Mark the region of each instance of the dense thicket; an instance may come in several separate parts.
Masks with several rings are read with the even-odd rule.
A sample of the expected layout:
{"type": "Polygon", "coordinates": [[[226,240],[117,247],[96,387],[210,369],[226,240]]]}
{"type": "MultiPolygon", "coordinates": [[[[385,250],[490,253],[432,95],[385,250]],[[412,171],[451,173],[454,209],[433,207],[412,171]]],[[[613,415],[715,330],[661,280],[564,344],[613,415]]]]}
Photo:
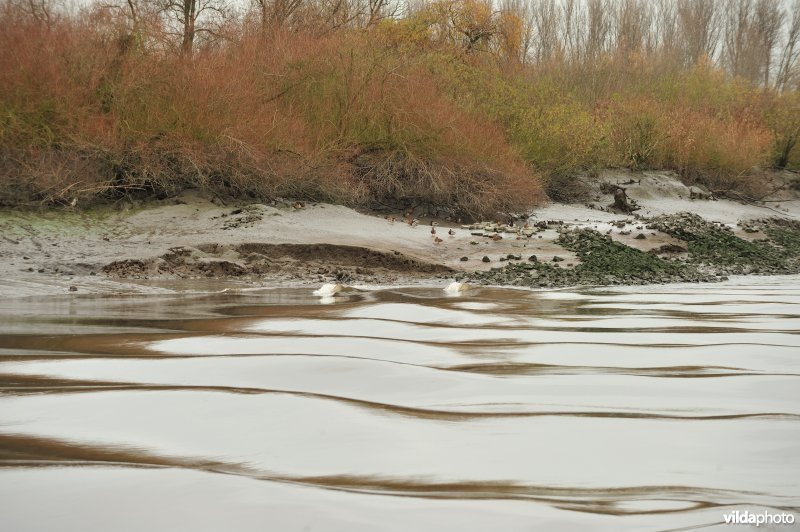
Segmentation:
{"type": "Polygon", "coordinates": [[[191,185],[262,197],[279,195],[363,205],[427,203],[455,206],[473,215],[520,209],[542,200],[545,187],[552,197],[565,198],[574,192],[573,176],[606,167],[676,170],[688,181],[700,181],[719,192],[754,193],[760,185],[759,168],[799,166],[800,123],[800,0],[555,0],[486,2],[479,0],[447,0],[402,4],[379,0],[255,0],[249,7],[218,0],[136,0],[71,9],[41,0],[5,0],[0,13],[0,203],[73,203],[134,193],[163,195],[191,185]]]}

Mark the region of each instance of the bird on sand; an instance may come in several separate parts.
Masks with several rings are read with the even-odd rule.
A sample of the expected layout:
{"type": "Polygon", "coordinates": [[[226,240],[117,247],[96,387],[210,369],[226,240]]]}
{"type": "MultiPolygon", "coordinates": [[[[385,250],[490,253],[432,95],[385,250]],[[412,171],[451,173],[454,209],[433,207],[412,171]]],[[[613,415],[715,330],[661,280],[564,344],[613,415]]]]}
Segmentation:
{"type": "Polygon", "coordinates": [[[443,242],[443,239],[439,238],[440,237],[435,237],[434,239],[434,243],[437,244],[443,242]]]}
{"type": "Polygon", "coordinates": [[[436,230],[433,226],[430,231],[430,232],[432,235],[436,235],[436,230]]]}
{"type": "Polygon", "coordinates": [[[450,230],[449,228],[448,235],[452,237],[453,236],[455,236],[455,231],[451,228],[450,230]]]}
{"type": "Polygon", "coordinates": [[[495,234],[491,236],[491,238],[493,241],[497,241],[502,240],[503,237],[498,234],[495,234]]]}

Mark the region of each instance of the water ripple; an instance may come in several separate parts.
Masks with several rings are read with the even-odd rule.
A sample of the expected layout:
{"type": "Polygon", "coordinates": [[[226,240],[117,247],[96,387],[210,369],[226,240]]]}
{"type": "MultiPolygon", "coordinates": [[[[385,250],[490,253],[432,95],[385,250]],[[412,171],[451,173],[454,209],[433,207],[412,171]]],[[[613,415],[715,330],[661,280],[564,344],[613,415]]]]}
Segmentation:
{"type": "MultiPolygon", "coordinates": [[[[75,515],[88,524],[91,512],[118,511],[136,502],[163,516],[185,507],[168,529],[393,530],[530,530],[533,522],[543,530],[686,530],[718,527],[729,509],[800,511],[800,318],[800,277],[775,277],[715,284],[541,291],[479,289],[459,298],[445,297],[439,288],[398,288],[368,291],[323,306],[305,289],[250,291],[243,293],[24,299],[0,306],[0,511],[16,530],[51,529],[75,515]],[[46,499],[50,512],[37,511],[46,499]]],[[[135,514],[125,526],[132,530],[151,528],[135,514]]]]}

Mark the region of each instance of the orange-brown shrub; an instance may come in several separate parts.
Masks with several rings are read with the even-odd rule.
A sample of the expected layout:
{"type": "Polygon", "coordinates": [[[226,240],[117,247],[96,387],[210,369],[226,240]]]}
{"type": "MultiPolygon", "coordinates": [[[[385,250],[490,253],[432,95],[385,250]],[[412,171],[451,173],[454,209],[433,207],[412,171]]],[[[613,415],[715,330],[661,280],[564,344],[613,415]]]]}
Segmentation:
{"type": "Polygon", "coordinates": [[[423,203],[453,207],[473,216],[525,208],[543,199],[538,177],[507,142],[502,130],[483,114],[454,104],[417,58],[371,45],[366,34],[342,32],[321,37],[297,32],[275,33],[267,43],[261,35],[245,35],[223,47],[205,50],[188,59],[128,43],[120,34],[77,19],[62,19],[48,26],[32,21],[10,27],[0,35],[0,150],[3,154],[0,202],[67,202],[136,191],[163,196],[189,186],[223,189],[230,193],[266,197],[278,195],[334,201],[356,206],[423,203]]]}
{"type": "Polygon", "coordinates": [[[721,118],[701,113],[682,110],[670,113],[664,149],[664,165],[674,169],[690,181],[699,181],[718,193],[724,193],[734,189],[752,194],[758,191],[758,181],[749,174],[754,166],[758,167],[767,164],[772,140],[769,130],[758,121],[744,117],[727,117],[721,118]]]}
{"type": "Polygon", "coordinates": [[[749,169],[781,162],[790,166],[799,160],[797,92],[769,97],[705,62],[690,68],[646,53],[604,54],[585,62],[559,56],[538,65],[523,65],[490,45],[467,51],[456,42],[441,42],[424,17],[385,21],[367,30],[351,28],[329,31],[276,29],[266,36],[245,22],[230,28],[228,38],[213,46],[199,46],[192,58],[183,57],[159,40],[157,24],[132,31],[125,21],[103,9],[38,21],[7,3],[0,10],[0,204],[88,202],[96,198],[133,194],[164,196],[186,187],[201,187],[256,197],[285,196],[332,201],[355,206],[442,204],[475,216],[522,209],[541,201],[545,185],[552,196],[569,200],[576,174],[610,166],[675,170],[687,180],[702,182],[717,190],[751,190],[758,181],[749,169]]]}

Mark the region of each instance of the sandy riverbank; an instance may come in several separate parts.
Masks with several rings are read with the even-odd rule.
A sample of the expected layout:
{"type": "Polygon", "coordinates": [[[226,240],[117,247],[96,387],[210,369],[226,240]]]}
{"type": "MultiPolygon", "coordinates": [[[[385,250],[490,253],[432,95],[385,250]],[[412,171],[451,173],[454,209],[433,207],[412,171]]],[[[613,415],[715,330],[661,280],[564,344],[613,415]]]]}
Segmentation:
{"type": "MultiPolygon", "coordinates": [[[[566,244],[562,234],[579,228],[593,231],[627,247],[675,264],[692,260],[686,241],[649,223],[655,217],[684,212],[694,213],[746,242],[761,241],[770,237],[749,221],[771,218],[800,221],[800,192],[789,187],[758,205],[719,199],[692,199],[692,191],[669,173],[608,171],[590,186],[590,199],[584,204],[552,204],[533,210],[509,228],[478,227],[447,220],[434,220],[417,211],[419,225],[413,228],[403,221],[403,213],[361,213],[343,206],[279,201],[268,204],[220,201],[193,190],[160,203],[82,211],[25,212],[0,210],[0,294],[6,297],[61,293],[117,293],[201,289],[205,280],[225,280],[232,287],[254,287],[280,284],[314,284],[335,280],[367,285],[442,283],[457,276],[469,276],[480,282],[506,282],[503,276],[477,273],[527,262],[534,255],[537,263],[568,272],[582,264],[580,248],[566,244]],[[628,196],[641,207],[631,215],[609,212],[612,196],[601,191],[599,181],[625,186],[628,196]],[[436,235],[431,234],[431,221],[437,222],[436,235]]],[[[647,281],[681,280],[655,276],[647,281]]],[[[790,257],[793,251],[787,248],[781,257],[790,257]]],[[[559,284],[545,280],[539,286],[559,284]]],[[[700,269],[708,274],[712,266],[700,269]]]]}

